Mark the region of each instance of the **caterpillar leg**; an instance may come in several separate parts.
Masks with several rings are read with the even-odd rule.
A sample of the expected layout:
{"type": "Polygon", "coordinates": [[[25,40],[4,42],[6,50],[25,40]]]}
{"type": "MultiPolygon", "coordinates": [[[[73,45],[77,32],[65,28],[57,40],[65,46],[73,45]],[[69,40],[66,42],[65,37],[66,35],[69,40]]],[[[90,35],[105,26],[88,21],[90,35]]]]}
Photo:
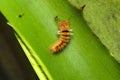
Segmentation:
{"type": "Polygon", "coordinates": [[[73,31],[73,29],[70,29],[70,31],[73,31]]]}
{"type": "Polygon", "coordinates": [[[58,31],[57,34],[60,35],[60,31],[58,31]]]}

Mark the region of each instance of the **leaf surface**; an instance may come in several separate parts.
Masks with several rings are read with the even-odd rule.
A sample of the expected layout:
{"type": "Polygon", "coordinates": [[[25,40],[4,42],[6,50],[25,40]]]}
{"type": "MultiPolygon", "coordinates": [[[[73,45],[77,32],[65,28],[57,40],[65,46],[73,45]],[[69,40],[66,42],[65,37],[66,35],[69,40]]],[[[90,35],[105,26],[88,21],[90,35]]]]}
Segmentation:
{"type": "Polygon", "coordinates": [[[34,68],[40,79],[45,80],[49,79],[52,80],[116,80],[120,79],[120,71],[119,73],[120,68],[118,63],[110,56],[108,51],[107,50],[93,34],[93,33],[89,28],[79,11],[70,5],[68,1],[64,0],[1,0],[0,3],[0,10],[5,16],[8,20],[10,25],[15,29],[19,36],[17,36],[20,43],[26,53],[26,54],[31,62],[31,63],[34,68]],[[58,37],[57,35],[58,27],[54,20],[54,16],[59,16],[61,20],[68,20],[69,17],[71,17],[69,23],[70,21],[70,26],[73,30],[74,35],[71,38],[70,42],[65,49],[57,54],[52,54],[49,49],[49,48],[53,43],[57,41],[58,37]]]}

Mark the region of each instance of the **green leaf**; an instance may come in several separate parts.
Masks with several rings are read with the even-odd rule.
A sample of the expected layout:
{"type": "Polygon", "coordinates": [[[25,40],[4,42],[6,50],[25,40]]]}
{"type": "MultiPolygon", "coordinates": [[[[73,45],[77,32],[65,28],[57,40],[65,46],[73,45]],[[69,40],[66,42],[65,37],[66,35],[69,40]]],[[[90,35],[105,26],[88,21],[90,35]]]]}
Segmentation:
{"type": "Polygon", "coordinates": [[[71,3],[79,9],[84,5],[85,5],[83,12],[84,17],[87,23],[95,34],[99,37],[102,43],[106,46],[113,57],[119,62],[120,62],[120,25],[119,27],[120,23],[120,0],[102,0],[98,1],[92,0],[88,2],[88,0],[69,0],[71,3]]]}
{"type": "Polygon", "coordinates": [[[5,16],[8,20],[10,25],[14,28],[17,33],[16,36],[18,39],[32,65],[38,76],[41,80],[48,80],[46,79],[55,80],[116,80],[120,79],[120,71],[119,73],[120,68],[118,63],[110,56],[108,51],[107,50],[94,35],[87,25],[79,11],[70,5],[68,1],[64,0],[1,0],[0,3],[0,9],[1,11],[5,16]],[[71,17],[69,23],[70,21],[70,26],[73,30],[74,35],[71,38],[70,42],[65,49],[57,54],[52,54],[49,49],[49,45],[50,46],[59,38],[55,35],[57,35],[58,27],[54,19],[55,16],[59,16],[61,20],[68,20],[69,17],[71,17]]]}

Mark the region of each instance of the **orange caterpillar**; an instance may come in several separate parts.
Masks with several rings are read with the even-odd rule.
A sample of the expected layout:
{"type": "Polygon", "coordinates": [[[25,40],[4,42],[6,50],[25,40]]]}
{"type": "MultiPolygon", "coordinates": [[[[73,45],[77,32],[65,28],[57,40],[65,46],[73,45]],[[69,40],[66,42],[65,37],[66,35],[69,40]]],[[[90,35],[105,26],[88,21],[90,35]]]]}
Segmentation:
{"type": "Polygon", "coordinates": [[[71,29],[69,27],[69,22],[68,21],[62,22],[58,21],[59,20],[57,16],[56,15],[55,19],[57,22],[59,27],[59,37],[58,41],[54,44],[52,45],[50,49],[52,53],[56,53],[60,51],[66,46],[70,39],[71,33],[70,35],[71,29]]]}

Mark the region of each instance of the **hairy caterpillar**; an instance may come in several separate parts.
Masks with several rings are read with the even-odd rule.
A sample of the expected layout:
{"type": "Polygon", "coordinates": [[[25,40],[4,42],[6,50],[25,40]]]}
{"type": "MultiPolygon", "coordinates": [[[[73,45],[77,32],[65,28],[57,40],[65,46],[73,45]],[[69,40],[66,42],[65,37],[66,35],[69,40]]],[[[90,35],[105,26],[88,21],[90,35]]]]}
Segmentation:
{"type": "Polygon", "coordinates": [[[51,46],[50,49],[52,53],[56,53],[62,50],[67,44],[70,40],[70,36],[71,36],[70,32],[72,31],[69,26],[69,22],[68,21],[64,21],[64,22],[59,21],[59,19],[56,15],[55,19],[59,27],[59,32],[58,30],[59,34],[59,37],[58,41],[51,46]]]}

